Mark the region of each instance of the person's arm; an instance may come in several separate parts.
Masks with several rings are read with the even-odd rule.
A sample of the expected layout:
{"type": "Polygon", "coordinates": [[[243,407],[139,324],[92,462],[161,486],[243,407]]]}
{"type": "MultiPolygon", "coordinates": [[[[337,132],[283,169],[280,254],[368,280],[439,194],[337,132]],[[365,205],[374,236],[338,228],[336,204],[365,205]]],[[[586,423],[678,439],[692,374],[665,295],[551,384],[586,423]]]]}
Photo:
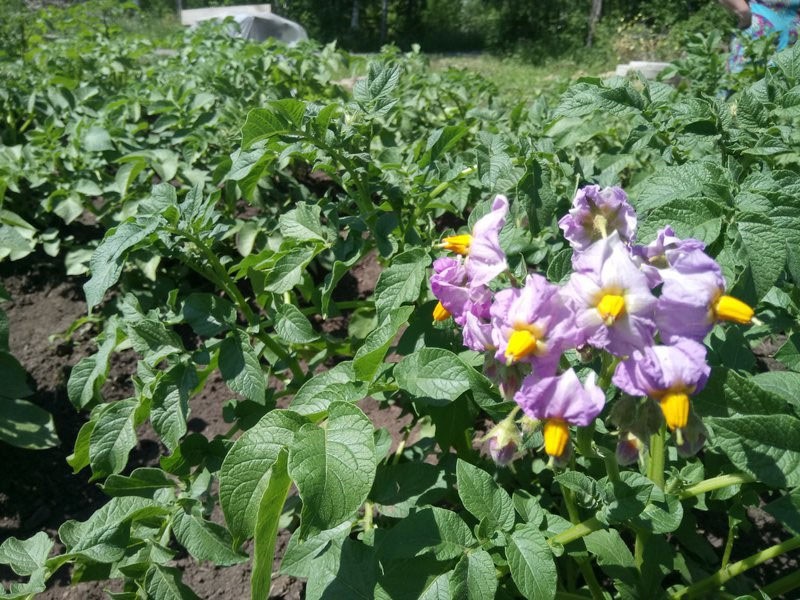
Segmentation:
{"type": "Polygon", "coordinates": [[[744,29],[750,26],[752,19],[752,15],[748,0],[719,0],[724,7],[736,15],[739,27],[744,29]]]}

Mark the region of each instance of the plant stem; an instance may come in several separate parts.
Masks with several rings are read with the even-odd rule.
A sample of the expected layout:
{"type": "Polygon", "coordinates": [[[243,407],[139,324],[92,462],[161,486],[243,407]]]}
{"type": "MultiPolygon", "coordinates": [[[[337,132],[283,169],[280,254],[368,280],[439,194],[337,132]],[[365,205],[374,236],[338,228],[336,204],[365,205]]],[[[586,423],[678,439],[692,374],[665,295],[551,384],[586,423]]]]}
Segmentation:
{"type": "Polygon", "coordinates": [[[800,587],[800,570],[796,570],[790,574],[767,585],[760,589],[761,591],[768,596],[773,597],[780,595],[800,587]]]}
{"type": "Polygon", "coordinates": [[[604,449],[604,455],[603,457],[608,478],[610,482],[615,483],[620,481],[619,469],[616,458],[615,453],[604,449]]]}
{"type": "Polygon", "coordinates": [[[573,541],[581,538],[593,532],[604,528],[604,524],[594,517],[573,525],[568,529],[548,539],[548,543],[553,544],[565,545],[573,541]]]}
{"type": "Polygon", "coordinates": [[[648,464],[647,477],[663,490],[664,486],[665,449],[666,425],[662,424],[658,432],[651,435],[650,442],[650,454],[648,464]]]}
{"type": "Polygon", "coordinates": [[[267,332],[261,331],[257,334],[258,339],[264,343],[266,347],[274,353],[281,360],[286,363],[297,383],[300,384],[305,381],[306,376],[297,360],[288,354],[282,346],[276,342],[267,332]]]}
{"type": "Polygon", "coordinates": [[[725,548],[723,554],[721,565],[722,570],[727,567],[730,560],[731,555],[737,527],[736,522],[729,518],[729,530],[725,548]]]}
{"type": "Polygon", "coordinates": [[[365,533],[373,529],[373,503],[370,501],[366,501],[364,505],[364,512],[363,525],[365,533]]]}
{"type": "MultiPolygon", "coordinates": [[[[601,588],[589,560],[576,558],[575,560],[591,593],[594,600],[603,600],[604,596],[601,588]]],[[[575,525],[580,524],[580,515],[575,501],[573,492],[561,484],[561,489],[569,517],[571,522],[575,525]]]]}
{"type": "MultiPolygon", "coordinates": [[[[707,593],[718,588],[731,579],[760,564],[790,551],[800,547],[800,535],[789,539],[721,569],[713,575],[689,586],[672,595],[671,600],[685,597],[707,597],[707,593]]],[[[799,584],[800,582],[791,582],[799,584]]]]}
{"type": "Polygon", "coordinates": [[[755,478],[745,473],[733,473],[719,476],[705,480],[688,487],[681,492],[680,499],[688,499],[702,494],[733,485],[749,483],[755,482],[755,478]]]}

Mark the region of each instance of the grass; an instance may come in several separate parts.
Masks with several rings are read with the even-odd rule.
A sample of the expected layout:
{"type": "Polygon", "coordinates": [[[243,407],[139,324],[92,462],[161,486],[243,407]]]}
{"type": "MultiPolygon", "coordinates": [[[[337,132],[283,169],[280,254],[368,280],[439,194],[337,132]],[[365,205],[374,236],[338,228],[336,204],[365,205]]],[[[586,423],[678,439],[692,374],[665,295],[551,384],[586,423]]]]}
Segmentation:
{"type": "Polygon", "coordinates": [[[614,65],[598,62],[581,64],[572,59],[554,59],[541,64],[532,64],[520,58],[512,57],[504,57],[483,53],[474,54],[442,55],[430,54],[431,66],[434,70],[445,70],[449,68],[464,69],[476,72],[495,84],[503,95],[521,97],[534,97],[544,94],[560,93],[572,81],[578,77],[599,75],[613,71],[614,65]]]}

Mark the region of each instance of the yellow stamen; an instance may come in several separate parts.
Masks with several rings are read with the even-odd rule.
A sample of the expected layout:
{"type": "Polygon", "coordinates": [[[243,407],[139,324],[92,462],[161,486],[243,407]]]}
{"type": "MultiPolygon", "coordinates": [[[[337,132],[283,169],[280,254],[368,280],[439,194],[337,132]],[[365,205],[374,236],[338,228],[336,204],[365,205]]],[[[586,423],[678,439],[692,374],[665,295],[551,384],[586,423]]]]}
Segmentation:
{"type": "Polygon", "coordinates": [[[596,231],[600,232],[603,239],[608,237],[607,229],[608,221],[604,214],[598,214],[594,216],[593,222],[593,226],[596,231]]]}
{"type": "Polygon", "coordinates": [[[661,409],[668,427],[671,430],[681,429],[687,426],[689,411],[689,396],[685,393],[668,392],[659,398],[661,409]]]}
{"type": "Polygon", "coordinates": [[[748,324],[752,322],[754,314],[754,310],[747,304],[731,296],[726,295],[722,295],[717,301],[713,307],[714,313],[719,320],[731,321],[741,324],[748,324]]]}
{"type": "Polygon", "coordinates": [[[605,294],[597,305],[596,307],[598,312],[603,319],[606,325],[612,325],[617,318],[625,312],[625,300],[623,296],[615,294],[605,294]]]}
{"type": "Polygon", "coordinates": [[[463,234],[459,235],[449,236],[443,239],[443,242],[438,246],[461,255],[468,255],[472,239],[471,234],[463,234]]]}
{"type": "Polygon", "coordinates": [[[563,455],[569,438],[569,431],[568,424],[564,421],[560,419],[548,419],[545,423],[543,432],[544,436],[545,448],[546,453],[551,456],[557,458],[563,455]]]}
{"type": "Polygon", "coordinates": [[[511,364],[531,354],[536,350],[538,342],[537,337],[530,331],[526,329],[514,331],[509,339],[505,354],[507,364],[511,364]]]}
{"type": "Polygon", "coordinates": [[[447,319],[452,315],[439,301],[433,310],[433,319],[436,321],[443,321],[447,319]]]}

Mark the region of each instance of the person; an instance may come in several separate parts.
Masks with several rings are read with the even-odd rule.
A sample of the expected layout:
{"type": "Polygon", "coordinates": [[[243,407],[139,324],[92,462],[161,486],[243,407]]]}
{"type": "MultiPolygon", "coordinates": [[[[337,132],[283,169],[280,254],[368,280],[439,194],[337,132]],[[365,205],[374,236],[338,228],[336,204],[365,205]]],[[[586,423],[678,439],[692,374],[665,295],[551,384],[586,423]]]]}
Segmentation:
{"type": "MultiPolygon", "coordinates": [[[[778,33],[777,47],[778,51],[782,50],[796,42],[800,28],[800,0],[720,0],[720,3],[737,17],[738,25],[744,36],[753,39],[774,33],[778,33]]],[[[745,66],[745,58],[744,45],[738,37],[732,41],[730,54],[728,62],[728,69],[732,72],[740,72],[745,66]]]]}

